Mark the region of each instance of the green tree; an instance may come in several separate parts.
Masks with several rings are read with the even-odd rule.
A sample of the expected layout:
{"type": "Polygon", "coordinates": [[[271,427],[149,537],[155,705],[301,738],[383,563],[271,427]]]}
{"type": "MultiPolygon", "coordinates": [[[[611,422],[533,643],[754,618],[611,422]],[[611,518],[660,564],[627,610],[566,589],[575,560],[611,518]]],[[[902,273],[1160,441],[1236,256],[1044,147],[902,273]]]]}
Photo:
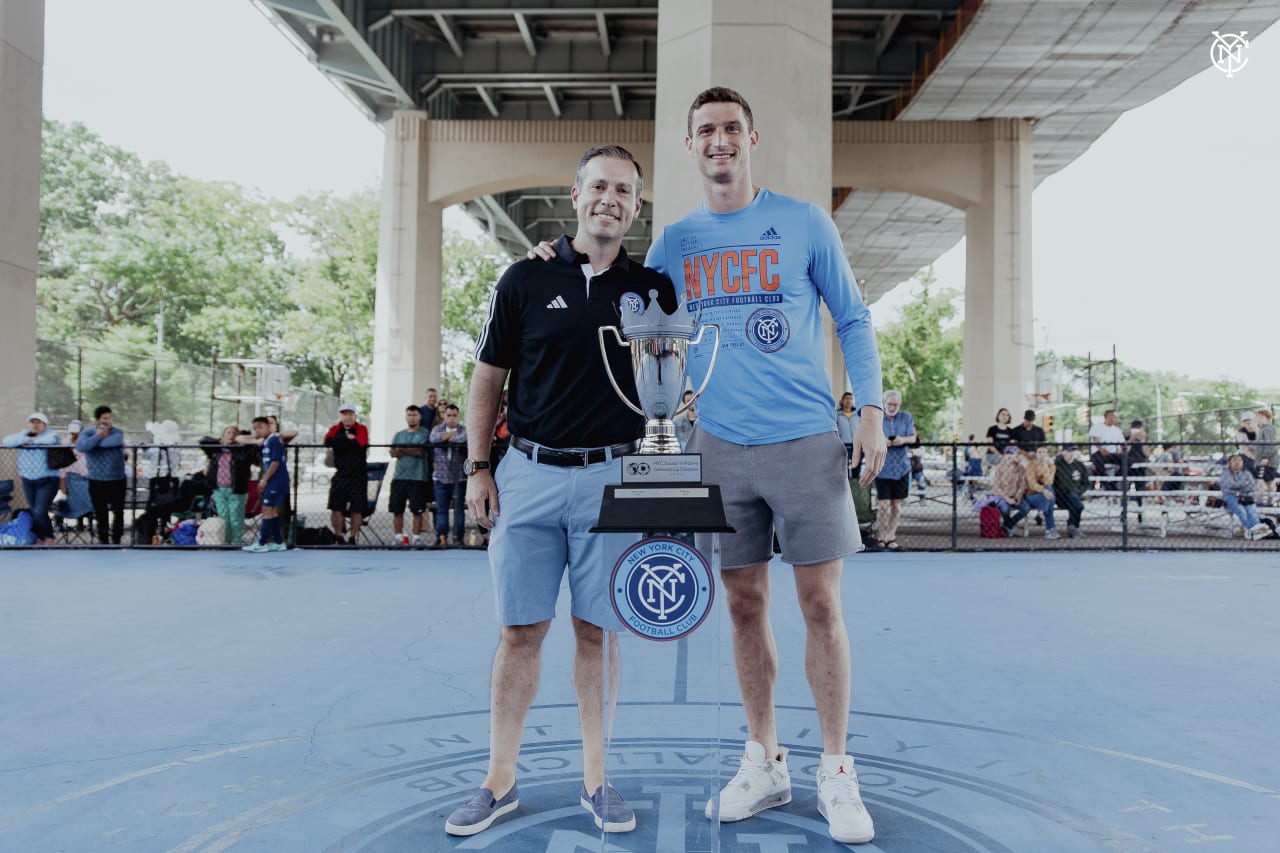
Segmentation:
{"type": "Polygon", "coordinates": [[[474,367],[474,350],[487,315],[487,304],[497,280],[500,251],[487,235],[470,238],[453,229],[445,229],[443,248],[442,394],[448,399],[465,401],[474,367]]]}
{"type": "Polygon", "coordinates": [[[137,156],[102,141],[83,126],[46,122],[42,179],[40,334],[57,339],[91,340],[122,324],[164,331],[165,345],[183,359],[205,362],[213,345],[247,353],[268,337],[266,315],[246,311],[257,292],[278,284],[283,274],[284,244],[275,231],[273,206],[235,184],[202,182],[173,175],[164,163],[143,163],[137,156]]]}
{"type": "Polygon", "coordinates": [[[932,290],[937,278],[930,266],[917,275],[916,298],[902,309],[900,318],[884,327],[877,335],[885,389],[899,390],[903,396],[903,407],[912,414],[922,440],[940,438],[944,424],[943,414],[960,392],[959,377],[961,369],[962,327],[955,322],[957,293],[952,289],[932,290]]]}
{"type": "Polygon", "coordinates": [[[277,354],[290,364],[297,378],[336,396],[358,400],[367,407],[370,392],[379,208],[375,191],[369,189],[342,199],[328,192],[303,196],[293,203],[288,223],[308,239],[313,255],[298,263],[298,278],[288,287],[287,301],[291,308],[284,317],[277,354]]]}

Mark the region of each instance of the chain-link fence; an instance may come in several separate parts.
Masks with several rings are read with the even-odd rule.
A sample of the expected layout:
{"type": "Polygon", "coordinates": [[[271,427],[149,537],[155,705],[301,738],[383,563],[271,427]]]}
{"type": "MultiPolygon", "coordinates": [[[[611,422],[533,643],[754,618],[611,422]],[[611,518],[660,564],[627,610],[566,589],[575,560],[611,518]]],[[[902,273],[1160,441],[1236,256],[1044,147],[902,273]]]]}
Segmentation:
{"type": "MultiPolygon", "coordinates": [[[[256,542],[263,516],[257,478],[261,472],[260,449],[255,445],[227,445],[225,450],[245,455],[253,473],[241,483],[242,496],[234,497],[235,481],[228,465],[223,493],[218,494],[219,460],[225,446],[210,442],[163,446],[130,444],[121,449],[126,477],[118,515],[111,506],[96,507],[94,491],[105,491],[89,482],[81,462],[61,471],[59,490],[51,512],[57,545],[139,547],[186,546],[236,548],[256,542]]],[[[389,458],[390,445],[373,445],[367,449],[363,476],[355,475],[323,445],[302,443],[299,438],[286,447],[290,493],[280,515],[287,544],[305,547],[351,547],[486,548],[487,534],[466,510],[461,466],[466,444],[423,445],[427,453],[426,480],[396,482],[396,461],[389,458]],[[436,470],[454,482],[446,485],[434,481],[436,470]]],[[[0,448],[0,524],[29,508],[19,471],[19,453],[46,453],[46,449],[0,448]]],[[[505,442],[495,442],[494,463],[506,452],[505,442]]]]}
{"type": "MultiPolygon", "coordinates": [[[[900,549],[940,551],[1003,550],[1187,550],[1277,549],[1280,545],[1272,530],[1280,511],[1274,468],[1256,463],[1275,450],[1255,445],[1236,465],[1256,475],[1239,481],[1254,486],[1252,495],[1223,493],[1223,474],[1238,446],[1226,441],[1168,445],[1119,445],[1112,454],[1091,453],[1086,445],[1069,454],[1055,446],[1047,457],[1054,470],[1039,472],[1039,482],[1053,482],[1060,465],[1082,491],[1076,507],[1063,493],[1062,481],[1050,499],[1023,500],[1030,454],[996,454],[985,444],[925,444],[917,449],[919,474],[907,474],[905,499],[877,498],[877,486],[854,492],[866,542],[894,541],[900,549]],[[996,466],[1020,466],[1002,473],[996,466]]],[[[396,463],[383,445],[368,448],[363,478],[339,475],[324,447],[298,439],[286,448],[291,488],[282,525],[289,543],[302,547],[353,547],[484,548],[487,536],[461,502],[461,486],[439,490],[429,480],[416,487],[395,486],[396,463]],[[358,530],[353,509],[361,509],[358,530]]],[[[218,446],[203,445],[125,447],[127,475],[121,541],[97,525],[88,491],[70,473],[55,504],[57,540],[68,545],[114,544],[143,547],[181,545],[201,529],[200,544],[209,547],[238,547],[256,541],[260,520],[256,482],[250,481],[242,510],[232,501],[233,524],[219,517],[213,491],[218,446]]],[[[25,506],[15,450],[0,450],[0,488],[9,479],[15,488],[10,512],[25,506]]],[[[457,471],[465,445],[427,445],[431,463],[457,471]]],[[[492,457],[495,464],[507,448],[499,442],[492,457]]]]}
{"type": "Polygon", "coordinates": [[[183,440],[220,432],[225,425],[249,423],[254,416],[272,414],[280,418],[286,428],[296,429],[302,441],[318,442],[331,422],[339,402],[336,398],[310,389],[292,388],[263,400],[242,400],[257,391],[243,369],[227,364],[194,365],[170,360],[131,355],[90,347],[40,340],[37,345],[36,406],[59,428],[74,420],[88,420],[97,406],[103,404],[111,406],[116,422],[130,437],[142,439],[147,422],[174,421],[183,440]]]}

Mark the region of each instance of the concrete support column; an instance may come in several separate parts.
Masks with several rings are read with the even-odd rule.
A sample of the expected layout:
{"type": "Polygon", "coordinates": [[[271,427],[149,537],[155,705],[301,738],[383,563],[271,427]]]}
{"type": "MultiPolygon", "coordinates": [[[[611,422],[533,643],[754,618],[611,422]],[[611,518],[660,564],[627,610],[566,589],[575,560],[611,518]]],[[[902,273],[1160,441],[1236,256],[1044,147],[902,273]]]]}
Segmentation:
{"type": "Polygon", "coordinates": [[[992,422],[997,408],[1008,407],[1016,422],[1027,403],[1026,394],[1036,391],[1031,272],[1032,173],[1032,127],[1029,121],[1006,121],[997,123],[995,136],[982,150],[979,161],[981,202],[966,209],[966,278],[963,370],[964,374],[963,418],[966,432],[979,434],[992,422]]]}
{"type": "Polygon", "coordinates": [[[8,432],[17,428],[35,406],[36,287],[39,215],[39,184],[41,168],[42,89],[44,0],[0,0],[0,215],[0,303],[5,307],[0,325],[0,363],[6,367],[0,374],[0,420],[8,432]]]}
{"type": "Polygon", "coordinates": [[[698,92],[710,86],[727,86],[739,91],[750,104],[761,141],[752,157],[752,173],[755,184],[814,202],[829,210],[831,201],[831,142],[832,1],[822,0],[659,0],[654,193],[655,229],[672,222],[702,203],[701,183],[684,147],[689,105],[698,92]]]}
{"type": "MultiPolygon", "coordinates": [[[[761,143],[752,157],[752,178],[757,185],[810,201],[831,210],[832,0],[659,0],[655,139],[654,210],[655,232],[702,203],[701,185],[684,146],[689,105],[698,92],[710,86],[727,86],[741,93],[751,106],[761,143]]],[[[834,395],[843,390],[846,375],[828,315],[828,370],[834,395]]]]}
{"type": "Polygon", "coordinates": [[[427,386],[440,387],[442,348],[442,205],[429,201],[428,137],[429,117],[422,111],[400,111],[386,124],[382,198],[376,287],[372,407],[368,420],[372,442],[385,443],[404,425],[403,412],[406,405],[423,400],[427,386]]]}

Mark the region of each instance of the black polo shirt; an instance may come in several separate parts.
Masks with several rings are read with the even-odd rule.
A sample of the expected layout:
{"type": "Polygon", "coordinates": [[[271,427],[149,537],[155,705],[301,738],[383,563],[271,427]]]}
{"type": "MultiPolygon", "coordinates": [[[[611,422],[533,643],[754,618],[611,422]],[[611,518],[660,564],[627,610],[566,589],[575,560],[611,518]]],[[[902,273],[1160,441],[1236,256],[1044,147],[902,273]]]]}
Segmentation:
{"type": "Polygon", "coordinates": [[[1017,444],[1023,450],[1032,451],[1046,443],[1046,435],[1043,429],[1034,424],[1030,427],[1025,427],[1021,423],[1010,430],[1010,437],[1012,442],[1017,444]]]}
{"type": "MultiPolygon", "coordinates": [[[[555,244],[557,257],[550,261],[522,259],[507,269],[496,286],[489,313],[475,351],[478,360],[510,371],[508,391],[508,425],[510,433],[553,448],[600,447],[634,440],[643,434],[644,419],[625,406],[609,384],[598,343],[598,327],[620,325],[620,301],[627,292],[637,295],[648,305],[650,291],[657,291],[662,309],[673,314],[679,305],[675,289],[668,277],[630,260],[622,248],[612,267],[588,280],[581,267],[589,258],[573,249],[568,237],[562,236],[555,244]]],[[[606,339],[611,367],[620,388],[637,403],[629,349],[617,345],[610,334],[606,339]]]]}

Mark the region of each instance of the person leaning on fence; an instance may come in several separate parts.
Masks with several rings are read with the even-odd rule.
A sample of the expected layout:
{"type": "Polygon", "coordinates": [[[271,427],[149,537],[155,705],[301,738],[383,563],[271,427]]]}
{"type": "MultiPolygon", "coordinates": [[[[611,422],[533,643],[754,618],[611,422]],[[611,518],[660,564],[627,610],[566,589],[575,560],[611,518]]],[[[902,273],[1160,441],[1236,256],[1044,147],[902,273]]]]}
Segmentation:
{"type": "Polygon", "coordinates": [[[1259,539],[1275,535],[1274,523],[1261,521],[1254,506],[1256,482],[1252,473],[1246,470],[1242,456],[1238,453],[1232,455],[1222,473],[1219,486],[1227,509],[1243,524],[1245,539],[1259,539]]]}
{"type": "Polygon", "coordinates": [[[60,446],[59,433],[49,428],[47,416],[37,411],[29,415],[27,428],[3,438],[3,446],[7,448],[22,448],[18,454],[18,469],[31,514],[37,545],[53,544],[54,536],[49,511],[58,490],[59,482],[59,470],[50,466],[48,448],[60,446]]]}
{"type": "Polygon", "coordinates": [[[93,426],[81,432],[75,448],[85,454],[91,499],[93,504],[99,544],[120,544],[123,536],[124,509],[127,486],[124,451],[124,432],[114,425],[112,408],[103,404],[95,409],[93,426]]]}
{"type": "Polygon", "coordinates": [[[1077,447],[1073,442],[1062,445],[1062,451],[1055,461],[1055,473],[1053,483],[1056,505],[1068,510],[1067,534],[1069,538],[1083,538],[1084,535],[1080,528],[1084,506],[1083,497],[1089,486],[1089,472],[1083,461],[1077,456],[1077,447]]]}
{"type": "Polygon", "coordinates": [[[211,496],[216,515],[224,521],[224,543],[239,546],[244,544],[245,515],[252,464],[256,455],[256,451],[238,442],[242,432],[237,425],[227,425],[223,430],[216,444],[209,443],[208,438],[202,440],[207,458],[205,469],[206,482],[211,489],[211,496]]]}
{"type": "Polygon", "coordinates": [[[345,540],[349,545],[356,543],[368,501],[367,492],[367,451],[369,440],[367,427],[357,422],[357,408],[349,402],[339,406],[340,421],[328,430],[323,440],[324,446],[333,450],[335,473],[330,483],[328,502],[333,533],[341,543],[344,539],[344,517],[349,514],[351,521],[350,535],[345,540]]]}

